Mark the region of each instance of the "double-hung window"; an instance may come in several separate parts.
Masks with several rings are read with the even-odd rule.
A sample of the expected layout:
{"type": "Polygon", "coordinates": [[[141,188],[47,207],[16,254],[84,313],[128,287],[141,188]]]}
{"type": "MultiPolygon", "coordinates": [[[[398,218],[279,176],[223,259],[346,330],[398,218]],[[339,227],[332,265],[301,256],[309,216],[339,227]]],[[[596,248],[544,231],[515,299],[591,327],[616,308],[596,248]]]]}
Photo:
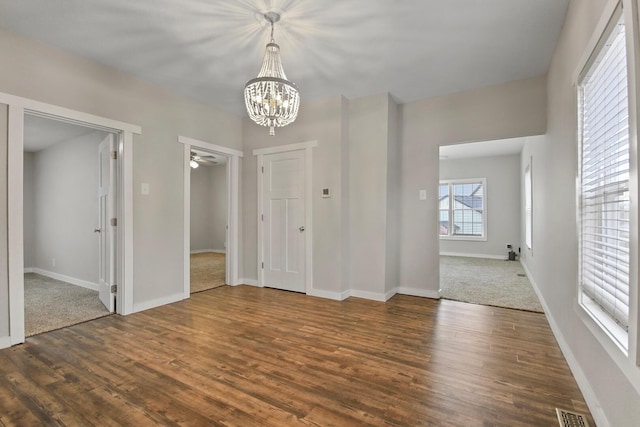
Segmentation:
{"type": "Polygon", "coordinates": [[[615,15],[579,78],[578,84],[579,138],[579,177],[578,184],[579,206],[579,262],[580,304],[611,338],[626,351],[628,347],[630,268],[630,204],[629,175],[630,168],[629,117],[625,28],[620,9],[615,15]]]}
{"type": "Polygon", "coordinates": [[[486,179],[481,178],[477,179],[468,179],[440,181],[439,190],[439,232],[441,238],[447,238],[465,240],[486,240],[486,179]]]}

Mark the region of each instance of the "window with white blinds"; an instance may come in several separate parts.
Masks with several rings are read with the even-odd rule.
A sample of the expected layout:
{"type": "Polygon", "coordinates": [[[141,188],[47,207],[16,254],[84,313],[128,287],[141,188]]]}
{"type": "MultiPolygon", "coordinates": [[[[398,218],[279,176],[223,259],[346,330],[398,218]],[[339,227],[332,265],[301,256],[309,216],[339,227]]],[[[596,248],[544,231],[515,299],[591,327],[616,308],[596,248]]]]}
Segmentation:
{"type": "Polygon", "coordinates": [[[630,223],[629,176],[629,123],[625,29],[621,14],[617,14],[612,21],[592,59],[588,64],[579,81],[580,167],[579,182],[580,212],[580,278],[581,304],[618,343],[626,349],[628,345],[627,333],[629,317],[629,227],[630,223]]]}

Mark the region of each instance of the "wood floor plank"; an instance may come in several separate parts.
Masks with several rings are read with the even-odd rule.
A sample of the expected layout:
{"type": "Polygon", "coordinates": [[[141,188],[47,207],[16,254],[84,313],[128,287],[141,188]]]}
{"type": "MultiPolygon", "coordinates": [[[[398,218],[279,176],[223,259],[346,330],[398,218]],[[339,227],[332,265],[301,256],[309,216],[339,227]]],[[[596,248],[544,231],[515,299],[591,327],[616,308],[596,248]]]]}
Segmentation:
{"type": "Polygon", "coordinates": [[[245,286],[223,287],[192,295],[191,299],[128,316],[112,316],[30,338],[25,344],[0,351],[0,425],[94,425],[331,426],[371,425],[506,426],[547,426],[556,424],[555,406],[589,412],[543,314],[398,295],[384,303],[355,298],[339,302],[288,292],[245,286]]]}

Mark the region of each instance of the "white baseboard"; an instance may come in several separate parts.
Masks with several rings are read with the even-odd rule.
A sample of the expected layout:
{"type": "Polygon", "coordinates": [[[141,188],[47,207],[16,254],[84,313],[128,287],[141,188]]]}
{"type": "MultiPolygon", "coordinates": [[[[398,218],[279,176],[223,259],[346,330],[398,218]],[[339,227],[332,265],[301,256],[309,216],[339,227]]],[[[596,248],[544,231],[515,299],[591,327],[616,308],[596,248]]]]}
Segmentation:
{"type": "Polygon", "coordinates": [[[75,278],[57,273],[45,270],[38,268],[28,268],[30,269],[25,269],[25,273],[29,272],[39,274],[43,276],[58,280],[78,286],[97,291],[99,290],[99,285],[85,280],[75,278]]]}
{"type": "Polygon", "coordinates": [[[376,301],[385,302],[395,293],[394,291],[390,291],[384,294],[383,293],[379,293],[352,289],[350,292],[350,296],[372,300],[376,301]],[[391,292],[394,293],[391,295],[387,295],[391,292]]]}
{"type": "Polygon", "coordinates": [[[340,301],[344,300],[351,295],[350,291],[339,292],[322,290],[320,289],[312,289],[306,294],[310,296],[323,298],[340,301]]]}
{"type": "Polygon", "coordinates": [[[11,337],[7,336],[8,337],[0,337],[0,349],[2,349],[10,347],[12,343],[11,342],[11,337]]]}
{"type": "Polygon", "coordinates": [[[25,267],[24,270],[25,275],[27,273],[34,273],[34,268],[32,267],[25,267]]]}
{"type": "Polygon", "coordinates": [[[190,253],[191,254],[212,253],[220,253],[225,254],[226,252],[226,250],[222,249],[202,249],[200,250],[191,250],[190,253]]]}
{"type": "Polygon", "coordinates": [[[150,309],[169,304],[177,302],[185,299],[183,292],[182,292],[164,297],[158,298],[151,300],[133,304],[133,313],[144,311],[150,309]]]}
{"type": "Polygon", "coordinates": [[[551,329],[566,360],[591,413],[597,425],[603,427],[610,427],[610,424],[601,408],[602,407],[585,374],[570,348],[568,344],[550,311],[533,276],[525,263],[521,261],[521,264],[543,308],[546,317],[551,329]]]}
{"type": "Polygon", "coordinates": [[[406,287],[400,286],[402,287],[397,288],[397,293],[405,295],[424,297],[434,299],[441,299],[441,290],[435,291],[431,290],[414,288],[406,287]]]}
{"type": "Polygon", "coordinates": [[[508,256],[504,255],[479,254],[469,253],[447,252],[440,252],[439,255],[444,256],[467,257],[474,258],[497,259],[502,260],[506,260],[508,256]]]}
{"type": "Polygon", "coordinates": [[[260,286],[257,279],[252,279],[242,278],[244,279],[240,279],[238,284],[243,284],[258,287],[263,287],[261,286],[260,286]]]}

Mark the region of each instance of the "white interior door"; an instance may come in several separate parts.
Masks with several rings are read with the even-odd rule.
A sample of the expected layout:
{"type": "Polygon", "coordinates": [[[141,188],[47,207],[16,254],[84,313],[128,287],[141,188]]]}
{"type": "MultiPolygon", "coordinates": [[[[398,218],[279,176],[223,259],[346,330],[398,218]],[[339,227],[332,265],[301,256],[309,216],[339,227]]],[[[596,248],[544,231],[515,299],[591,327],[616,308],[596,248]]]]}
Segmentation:
{"type": "Polygon", "coordinates": [[[115,217],[116,187],[115,183],[116,171],[116,158],[111,154],[116,152],[114,135],[110,134],[99,144],[99,228],[95,230],[99,236],[99,299],[109,311],[113,312],[115,308],[115,295],[111,290],[111,285],[114,284],[115,272],[115,238],[116,232],[115,227],[111,223],[111,219],[115,217]]]}
{"type": "Polygon", "coordinates": [[[263,160],[262,198],[263,244],[263,284],[270,287],[299,292],[305,292],[305,185],[305,163],[304,150],[299,150],[280,153],[264,155],[263,160]]]}

